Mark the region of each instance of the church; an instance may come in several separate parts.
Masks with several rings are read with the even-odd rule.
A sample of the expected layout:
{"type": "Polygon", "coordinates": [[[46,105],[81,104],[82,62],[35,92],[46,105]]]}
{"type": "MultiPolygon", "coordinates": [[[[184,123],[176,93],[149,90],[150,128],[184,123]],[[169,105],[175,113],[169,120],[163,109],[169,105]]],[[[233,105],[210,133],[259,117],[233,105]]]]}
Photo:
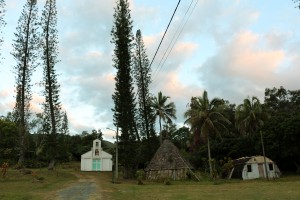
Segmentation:
{"type": "Polygon", "coordinates": [[[81,155],[81,171],[112,171],[112,155],[102,150],[101,145],[101,140],[97,139],[96,139],[94,140],[93,141],[93,147],[92,145],[91,151],[86,152],[86,153],[81,155]]]}

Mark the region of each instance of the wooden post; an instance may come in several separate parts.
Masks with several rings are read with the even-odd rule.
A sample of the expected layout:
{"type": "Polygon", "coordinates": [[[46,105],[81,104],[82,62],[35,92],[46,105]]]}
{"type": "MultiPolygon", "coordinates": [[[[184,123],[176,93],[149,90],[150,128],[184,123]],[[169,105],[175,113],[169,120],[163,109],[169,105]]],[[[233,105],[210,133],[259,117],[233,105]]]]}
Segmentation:
{"type": "Polygon", "coordinates": [[[115,174],[116,174],[115,178],[118,179],[118,128],[117,126],[116,139],[116,165],[115,174]]]}
{"type": "Polygon", "coordinates": [[[262,131],[260,131],[261,141],[263,154],[264,160],[265,171],[267,180],[269,180],[268,172],[267,167],[265,153],[263,139],[262,135],[262,131]]]}

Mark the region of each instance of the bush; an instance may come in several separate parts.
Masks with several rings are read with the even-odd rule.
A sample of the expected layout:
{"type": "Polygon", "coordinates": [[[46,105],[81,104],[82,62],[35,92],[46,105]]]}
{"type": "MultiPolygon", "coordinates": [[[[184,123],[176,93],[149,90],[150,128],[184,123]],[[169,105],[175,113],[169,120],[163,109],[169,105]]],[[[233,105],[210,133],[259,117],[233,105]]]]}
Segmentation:
{"type": "Polygon", "coordinates": [[[164,183],[166,185],[171,185],[171,181],[170,178],[165,178],[164,183]]]}
{"type": "Polygon", "coordinates": [[[43,161],[39,161],[32,159],[25,159],[24,164],[27,168],[43,168],[48,166],[48,163],[43,161]]]}
{"type": "Polygon", "coordinates": [[[138,181],[138,185],[143,185],[143,181],[141,180],[145,180],[145,172],[143,170],[139,170],[136,172],[136,176],[138,181]]]}

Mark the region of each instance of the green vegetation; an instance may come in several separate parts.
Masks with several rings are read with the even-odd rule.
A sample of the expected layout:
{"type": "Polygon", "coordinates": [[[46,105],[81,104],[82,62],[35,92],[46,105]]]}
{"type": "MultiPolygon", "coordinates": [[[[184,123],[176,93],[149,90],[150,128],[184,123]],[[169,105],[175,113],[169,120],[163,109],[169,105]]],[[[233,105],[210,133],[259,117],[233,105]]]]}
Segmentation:
{"type": "Polygon", "coordinates": [[[151,100],[151,106],[152,108],[155,112],[155,116],[158,117],[159,121],[160,133],[160,143],[161,145],[163,140],[162,135],[162,125],[161,121],[162,119],[165,123],[170,124],[172,123],[172,119],[176,119],[176,108],[174,102],[167,102],[170,97],[168,96],[164,96],[161,91],[158,93],[157,97],[153,97],[151,100]]]}
{"type": "Polygon", "coordinates": [[[23,8],[21,15],[19,19],[15,34],[15,38],[13,41],[13,50],[11,53],[16,61],[16,65],[12,68],[15,74],[16,83],[15,81],[16,101],[14,111],[14,120],[18,126],[19,138],[19,154],[18,165],[23,166],[25,161],[26,147],[26,138],[28,134],[28,128],[30,116],[30,102],[32,99],[32,88],[31,78],[32,74],[35,70],[38,64],[38,56],[39,42],[40,38],[38,36],[38,8],[35,1],[27,1],[23,8]]]}
{"type": "Polygon", "coordinates": [[[58,63],[58,32],[56,27],[57,25],[57,19],[56,0],[52,0],[50,1],[46,1],[42,15],[41,24],[43,32],[42,33],[42,46],[43,52],[42,56],[43,64],[43,72],[44,76],[43,78],[45,103],[44,101],[43,106],[43,133],[46,133],[45,138],[44,146],[47,156],[50,161],[48,169],[53,170],[56,161],[59,157],[60,151],[59,153],[59,148],[64,148],[64,140],[62,134],[62,118],[63,116],[61,110],[62,105],[61,105],[59,96],[60,90],[60,86],[57,80],[56,64],[58,63]]]}
{"type": "Polygon", "coordinates": [[[155,152],[157,148],[151,148],[153,147],[158,147],[156,138],[155,125],[154,110],[152,110],[150,104],[151,96],[150,92],[149,87],[151,83],[151,70],[149,61],[146,52],[146,47],[145,47],[141,31],[137,29],[134,48],[133,63],[133,73],[134,81],[137,87],[137,106],[136,119],[137,129],[141,139],[139,158],[140,162],[146,162],[150,160],[155,152]]]}
{"type": "MultiPolygon", "coordinates": [[[[122,200],[131,199],[168,199],[177,200],[208,199],[274,199],[299,199],[300,195],[297,188],[292,183],[266,184],[254,182],[248,182],[246,183],[239,183],[223,185],[173,185],[169,186],[163,185],[156,186],[151,185],[145,186],[132,186],[128,188],[126,187],[120,188],[120,190],[114,195],[114,199],[124,199],[122,200]]],[[[297,184],[298,188],[300,185],[297,184]]]]}
{"type": "Polygon", "coordinates": [[[33,173],[27,174],[10,168],[7,173],[5,179],[0,178],[0,199],[3,200],[31,200],[50,199],[54,199],[55,192],[63,187],[63,186],[76,180],[76,177],[70,172],[75,172],[74,169],[65,169],[61,166],[57,166],[59,167],[54,171],[50,171],[45,168],[39,169],[29,170],[33,173]]]}
{"type": "Polygon", "coordinates": [[[154,199],[174,200],[213,199],[273,199],[300,199],[300,176],[287,176],[273,181],[259,180],[244,181],[240,180],[218,180],[214,183],[210,181],[206,177],[202,177],[200,182],[188,181],[171,181],[171,185],[167,185],[162,182],[153,182],[143,181],[143,185],[138,185],[138,180],[128,180],[120,179],[117,184],[112,184],[112,172],[80,172],[78,167],[79,163],[69,163],[71,164],[58,165],[55,171],[49,171],[45,168],[32,170],[33,174],[29,174],[25,175],[17,170],[9,169],[6,179],[0,178],[0,200],[16,200],[20,199],[24,200],[28,199],[33,200],[56,199],[61,189],[65,188],[78,181],[78,176],[93,178],[99,186],[100,190],[96,192],[101,194],[102,198],[108,200],[116,200],[120,199],[124,200],[141,199],[149,200],[154,199]]]}
{"type": "Polygon", "coordinates": [[[213,178],[213,172],[211,154],[210,143],[209,139],[211,134],[220,134],[220,129],[226,129],[226,124],[230,124],[230,122],[221,112],[220,108],[224,103],[223,99],[215,98],[210,101],[208,98],[208,94],[207,91],[204,91],[202,96],[198,97],[192,97],[190,105],[190,108],[186,111],[185,116],[187,118],[186,123],[190,124],[193,131],[197,132],[201,135],[207,139],[207,146],[209,162],[210,173],[210,177],[213,178]]]}
{"type": "Polygon", "coordinates": [[[136,181],[121,180],[121,184],[112,184],[110,174],[102,174],[99,182],[103,191],[101,193],[105,199],[112,200],[143,199],[147,200],[156,199],[166,200],[170,199],[175,200],[191,200],[195,199],[199,200],[212,199],[220,199],[224,200],[229,199],[245,199],[243,200],[252,199],[300,199],[300,177],[298,176],[285,177],[274,181],[256,180],[249,181],[235,180],[218,180],[215,184],[208,180],[203,180],[199,182],[189,181],[171,181],[171,185],[166,185],[162,183],[147,182],[143,181],[144,185],[138,185],[136,181]]]}
{"type": "Polygon", "coordinates": [[[112,96],[114,102],[113,115],[113,122],[116,127],[121,130],[119,138],[119,159],[124,167],[124,177],[128,178],[132,178],[135,173],[138,153],[137,148],[138,148],[137,141],[140,141],[136,125],[135,116],[136,110],[135,95],[133,90],[132,65],[133,37],[132,28],[132,23],[128,0],[119,0],[116,4],[112,30],[111,32],[112,40],[111,42],[115,45],[113,59],[113,66],[117,71],[115,79],[115,90],[112,96]]]}

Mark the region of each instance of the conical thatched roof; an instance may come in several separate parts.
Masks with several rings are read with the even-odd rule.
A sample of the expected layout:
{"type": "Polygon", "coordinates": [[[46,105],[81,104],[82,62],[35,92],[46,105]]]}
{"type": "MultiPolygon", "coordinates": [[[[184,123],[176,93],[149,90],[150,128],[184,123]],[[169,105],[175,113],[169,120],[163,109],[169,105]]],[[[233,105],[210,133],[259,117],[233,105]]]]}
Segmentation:
{"type": "Polygon", "coordinates": [[[179,151],[177,147],[169,140],[164,140],[161,146],[159,147],[154,156],[146,168],[145,171],[155,170],[159,171],[160,170],[164,170],[183,169],[192,168],[192,166],[181,156],[179,151]]]}

